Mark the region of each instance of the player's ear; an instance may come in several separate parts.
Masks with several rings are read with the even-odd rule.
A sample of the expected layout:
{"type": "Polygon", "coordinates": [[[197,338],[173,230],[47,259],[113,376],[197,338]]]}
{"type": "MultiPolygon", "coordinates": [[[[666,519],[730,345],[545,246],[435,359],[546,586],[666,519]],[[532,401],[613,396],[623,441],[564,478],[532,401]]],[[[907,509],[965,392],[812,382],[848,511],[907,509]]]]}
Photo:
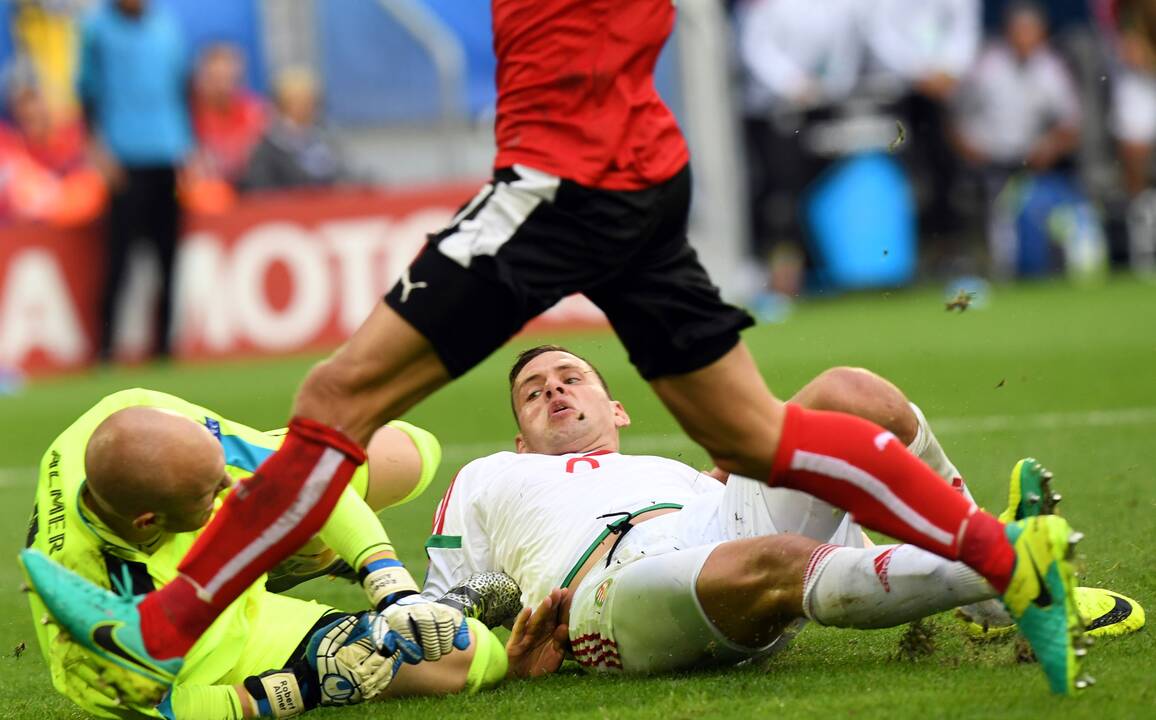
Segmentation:
{"type": "Polygon", "coordinates": [[[158,516],[153,512],[149,511],[141,514],[134,518],[131,525],[138,530],[153,526],[158,523],[158,516]]]}
{"type": "Polygon", "coordinates": [[[515,447],[517,454],[526,453],[527,449],[525,441],[521,433],[518,433],[515,437],[515,447]]]}
{"type": "Polygon", "coordinates": [[[631,423],[630,418],[621,402],[617,401],[611,401],[613,414],[616,428],[628,427],[631,423]]]}

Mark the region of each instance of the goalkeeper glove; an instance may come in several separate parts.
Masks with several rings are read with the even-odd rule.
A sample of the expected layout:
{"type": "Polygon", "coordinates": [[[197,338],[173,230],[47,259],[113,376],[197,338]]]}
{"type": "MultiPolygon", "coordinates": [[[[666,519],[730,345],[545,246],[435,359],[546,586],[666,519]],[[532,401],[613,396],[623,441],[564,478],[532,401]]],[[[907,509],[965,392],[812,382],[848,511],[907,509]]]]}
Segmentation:
{"type": "Polygon", "coordinates": [[[373,640],[383,654],[400,654],[408,664],[424,660],[434,661],[454,648],[463,649],[469,646],[469,636],[464,616],[457,608],[434,603],[421,597],[416,584],[401,562],[394,558],[371,560],[360,571],[363,586],[378,612],[373,621],[373,640]],[[398,637],[407,641],[409,645],[398,645],[398,637]],[[410,648],[421,648],[415,657],[410,648]]]}
{"type": "Polygon", "coordinates": [[[455,648],[464,650],[470,646],[469,632],[464,615],[456,608],[433,602],[418,595],[408,595],[385,607],[373,621],[373,640],[383,653],[400,653],[407,662],[416,662],[422,659],[435,661],[455,648]],[[397,636],[420,649],[420,654],[416,659],[412,659],[406,647],[397,645],[397,636]]]}
{"type": "Polygon", "coordinates": [[[504,572],[482,572],[470,576],[462,584],[447,591],[437,602],[459,609],[466,617],[478,619],[488,627],[493,628],[513,621],[522,609],[521,591],[515,580],[504,572]]]}
{"type": "MultiPolygon", "coordinates": [[[[289,667],[246,678],[243,685],[257,703],[261,717],[292,718],[320,705],[350,705],[373,699],[388,687],[403,661],[399,654],[383,655],[371,637],[371,620],[366,616],[349,615],[341,618],[315,632],[308,643],[304,658],[289,667]]],[[[400,638],[393,637],[391,644],[395,646],[403,644],[400,638]]]]}

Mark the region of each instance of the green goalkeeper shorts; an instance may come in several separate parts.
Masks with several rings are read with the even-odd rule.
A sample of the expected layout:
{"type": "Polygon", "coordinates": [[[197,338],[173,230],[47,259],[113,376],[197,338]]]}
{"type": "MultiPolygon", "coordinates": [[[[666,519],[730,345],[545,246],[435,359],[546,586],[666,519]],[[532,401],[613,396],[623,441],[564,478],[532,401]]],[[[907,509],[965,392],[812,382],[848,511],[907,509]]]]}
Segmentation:
{"type": "MultiPolygon", "coordinates": [[[[250,629],[244,646],[236,662],[228,672],[212,684],[233,684],[242,682],[246,677],[286,666],[294,660],[294,655],[306,642],[322,618],[337,611],[330,607],[313,601],[307,601],[265,592],[258,602],[250,603],[248,617],[250,629]]],[[[211,652],[213,648],[204,648],[203,651],[211,652]]]]}

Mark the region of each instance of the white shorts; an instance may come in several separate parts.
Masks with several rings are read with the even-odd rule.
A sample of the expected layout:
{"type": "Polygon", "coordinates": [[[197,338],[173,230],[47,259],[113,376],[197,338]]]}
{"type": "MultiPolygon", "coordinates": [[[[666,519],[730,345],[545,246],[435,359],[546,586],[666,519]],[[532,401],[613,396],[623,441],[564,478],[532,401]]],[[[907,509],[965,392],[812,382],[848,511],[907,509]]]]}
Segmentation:
{"type": "Polygon", "coordinates": [[[588,670],[652,673],[739,662],[772,653],[790,641],[802,622],[764,648],[743,647],[726,638],[705,615],[695,592],[698,576],[711,552],[725,541],[792,532],[834,544],[862,547],[862,530],[842,511],[805,493],[768,487],[753,480],[732,476],[724,492],[704,495],[686,504],[682,510],[645,521],[628,532],[614,552],[609,563],[600,562],[574,591],[570,621],[570,635],[574,657],[588,670]]]}
{"type": "Polygon", "coordinates": [[[1156,77],[1131,70],[1126,70],[1117,77],[1111,98],[1110,124],[1112,133],[1119,139],[1126,142],[1142,144],[1151,144],[1156,141],[1156,77]]]}

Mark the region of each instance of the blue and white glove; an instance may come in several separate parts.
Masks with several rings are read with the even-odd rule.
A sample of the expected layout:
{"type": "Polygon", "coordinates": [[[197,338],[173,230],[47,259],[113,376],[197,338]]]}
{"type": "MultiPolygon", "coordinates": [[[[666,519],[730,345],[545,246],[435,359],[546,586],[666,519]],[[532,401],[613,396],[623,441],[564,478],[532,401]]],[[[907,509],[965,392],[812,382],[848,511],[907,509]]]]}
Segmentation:
{"type": "Polygon", "coordinates": [[[372,624],[374,642],[382,653],[399,653],[408,663],[420,660],[436,661],[456,648],[464,650],[470,646],[469,633],[465,617],[459,609],[425,599],[419,595],[409,595],[398,600],[378,613],[372,624]],[[421,652],[417,658],[413,659],[412,648],[416,648],[421,652]],[[398,643],[399,637],[405,643],[398,643]]]}
{"type": "Polygon", "coordinates": [[[419,595],[418,587],[401,562],[394,559],[380,559],[366,564],[360,571],[363,586],[378,611],[371,623],[373,641],[381,653],[388,655],[400,655],[408,664],[423,660],[435,661],[455,648],[464,649],[469,646],[469,637],[464,615],[457,608],[429,601],[419,595]]]}
{"type": "Polygon", "coordinates": [[[358,616],[349,616],[314,633],[307,648],[305,656],[317,679],[320,705],[345,705],[359,703],[376,697],[388,687],[403,660],[395,654],[388,656],[381,655],[372,639],[372,622],[369,614],[358,616]]]}
{"type": "Polygon", "coordinates": [[[302,660],[289,667],[246,678],[243,685],[257,703],[261,717],[292,718],[318,706],[358,704],[376,697],[388,687],[403,661],[399,654],[383,655],[371,637],[371,621],[369,616],[343,616],[342,618],[316,631],[311,637],[302,660]]]}

